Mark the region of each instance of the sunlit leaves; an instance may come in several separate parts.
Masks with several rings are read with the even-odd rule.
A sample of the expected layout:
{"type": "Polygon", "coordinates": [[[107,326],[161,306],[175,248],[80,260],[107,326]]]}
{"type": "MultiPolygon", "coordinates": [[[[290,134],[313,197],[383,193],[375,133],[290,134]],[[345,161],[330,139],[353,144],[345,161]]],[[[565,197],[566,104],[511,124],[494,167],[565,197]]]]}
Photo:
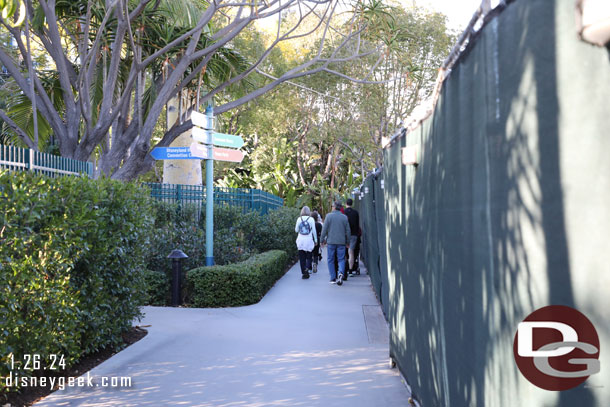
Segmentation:
{"type": "Polygon", "coordinates": [[[0,0],[0,14],[3,20],[10,26],[16,27],[20,25],[24,22],[26,15],[25,4],[25,0],[0,0]]]}

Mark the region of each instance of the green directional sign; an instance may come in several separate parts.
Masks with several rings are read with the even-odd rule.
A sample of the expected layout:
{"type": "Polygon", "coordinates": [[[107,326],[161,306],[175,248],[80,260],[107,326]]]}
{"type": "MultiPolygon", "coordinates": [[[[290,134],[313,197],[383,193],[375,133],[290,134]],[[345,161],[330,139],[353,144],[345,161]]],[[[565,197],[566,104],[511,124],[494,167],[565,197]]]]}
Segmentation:
{"type": "Polygon", "coordinates": [[[202,129],[198,127],[193,127],[192,132],[192,138],[196,141],[205,144],[210,144],[210,132],[211,134],[211,144],[218,146],[234,148],[241,148],[244,144],[242,137],[235,135],[221,133],[217,133],[212,131],[202,129]]]}
{"type": "Polygon", "coordinates": [[[245,144],[241,136],[221,133],[213,133],[213,144],[217,146],[221,146],[235,148],[240,148],[245,144]]]}

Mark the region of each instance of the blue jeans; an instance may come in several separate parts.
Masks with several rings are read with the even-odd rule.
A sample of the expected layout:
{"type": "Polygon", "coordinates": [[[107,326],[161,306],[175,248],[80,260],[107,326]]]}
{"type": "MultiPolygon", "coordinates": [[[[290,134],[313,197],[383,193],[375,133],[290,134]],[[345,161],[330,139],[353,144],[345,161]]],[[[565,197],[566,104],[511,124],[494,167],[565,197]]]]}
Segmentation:
{"type": "Polygon", "coordinates": [[[346,248],[345,245],[329,244],[327,246],[327,262],[331,281],[336,279],[337,277],[335,270],[335,262],[334,264],[335,253],[336,251],[338,264],[339,274],[345,275],[345,252],[346,248]]]}

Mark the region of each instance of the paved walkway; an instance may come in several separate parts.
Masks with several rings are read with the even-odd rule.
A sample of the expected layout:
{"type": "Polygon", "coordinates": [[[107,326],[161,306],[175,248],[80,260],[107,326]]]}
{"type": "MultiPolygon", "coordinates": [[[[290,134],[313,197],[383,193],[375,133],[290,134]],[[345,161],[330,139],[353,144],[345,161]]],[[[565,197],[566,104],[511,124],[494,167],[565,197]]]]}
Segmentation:
{"type": "Polygon", "coordinates": [[[217,309],[202,309],[145,307],[145,318],[140,324],[151,326],[146,337],[92,370],[93,382],[100,386],[101,377],[132,377],[131,388],[72,388],[56,392],[43,400],[36,406],[177,406],[242,407],[285,406],[324,407],[341,406],[360,407],[408,406],[408,392],[397,370],[389,368],[388,331],[367,275],[353,276],[341,287],[329,284],[325,258],[319,272],[307,280],[301,280],[298,263],[275,285],[260,303],[248,307],[217,309]]]}

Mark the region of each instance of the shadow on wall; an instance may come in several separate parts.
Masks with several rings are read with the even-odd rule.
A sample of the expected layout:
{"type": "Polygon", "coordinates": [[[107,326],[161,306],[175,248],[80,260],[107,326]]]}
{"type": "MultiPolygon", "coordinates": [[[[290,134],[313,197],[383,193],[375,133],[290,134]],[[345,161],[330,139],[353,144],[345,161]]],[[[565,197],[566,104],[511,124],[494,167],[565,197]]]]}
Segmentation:
{"type": "Polygon", "coordinates": [[[433,117],[386,150],[384,160],[386,226],[391,352],[424,406],[507,406],[514,405],[570,407],[598,405],[592,391],[584,386],[565,392],[542,392],[521,377],[513,358],[512,344],[518,323],[532,311],[549,304],[575,305],[566,223],[565,193],[562,182],[560,112],[556,31],[572,28],[565,19],[558,19],[556,7],[566,7],[565,2],[515,1],[496,19],[487,24],[473,48],[462,59],[445,84],[433,117]],[[421,144],[421,165],[417,168],[401,165],[400,150],[407,145],[421,144]],[[569,27],[556,27],[557,20],[569,27]]]}

